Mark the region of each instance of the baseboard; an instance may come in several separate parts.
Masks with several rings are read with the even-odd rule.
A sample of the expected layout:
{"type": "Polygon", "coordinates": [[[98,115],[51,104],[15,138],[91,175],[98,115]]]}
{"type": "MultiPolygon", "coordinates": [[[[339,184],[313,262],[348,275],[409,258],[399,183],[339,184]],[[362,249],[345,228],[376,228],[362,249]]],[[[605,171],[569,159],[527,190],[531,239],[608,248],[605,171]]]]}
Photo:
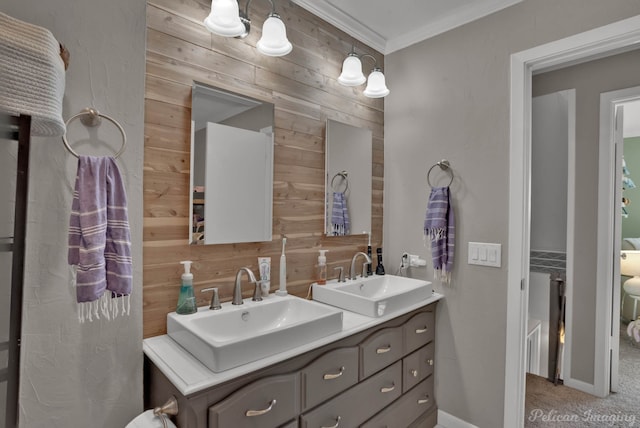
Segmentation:
{"type": "Polygon", "coordinates": [[[579,380],[569,378],[564,380],[564,385],[571,388],[590,394],[595,396],[599,396],[595,390],[595,385],[584,382],[579,380]]]}
{"type": "Polygon", "coordinates": [[[478,428],[478,427],[445,412],[438,408],[438,415],[436,428],[478,428]]]}

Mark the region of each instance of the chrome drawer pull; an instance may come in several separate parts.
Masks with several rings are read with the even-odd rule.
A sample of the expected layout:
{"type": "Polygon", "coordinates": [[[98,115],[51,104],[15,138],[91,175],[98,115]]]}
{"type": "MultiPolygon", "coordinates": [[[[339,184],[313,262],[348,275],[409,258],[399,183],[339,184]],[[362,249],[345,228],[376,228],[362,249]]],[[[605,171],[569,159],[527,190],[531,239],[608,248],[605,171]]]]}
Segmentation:
{"type": "Polygon", "coordinates": [[[336,424],[329,427],[330,426],[323,426],[320,428],[338,428],[338,427],[340,423],[341,418],[339,415],[336,420],[336,424]]]}
{"type": "Polygon", "coordinates": [[[410,372],[413,377],[417,377],[418,375],[418,370],[414,369],[410,370],[410,372]]]}
{"type": "Polygon", "coordinates": [[[426,362],[429,366],[433,366],[434,364],[434,360],[432,359],[427,359],[426,362]]]}
{"type": "Polygon", "coordinates": [[[323,377],[324,380],[330,380],[338,378],[344,374],[345,368],[343,365],[340,369],[339,373],[331,374],[324,374],[323,377]]]}
{"type": "Polygon", "coordinates": [[[423,327],[425,328],[420,329],[416,329],[415,332],[416,334],[420,334],[424,333],[428,331],[428,326],[423,327]]]}
{"type": "Polygon", "coordinates": [[[381,393],[387,393],[393,391],[395,388],[395,384],[391,384],[393,385],[390,387],[382,387],[380,390],[381,393]]]}
{"type": "Polygon", "coordinates": [[[391,345],[386,346],[388,347],[382,348],[377,348],[376,351],[377,354],[383,354],[389,352],[391,349],[391,345]]]}
{"type": "Polygon", "coordinates": [[[273,407],[276,403],[276,399],[273,399],[270,403],[270,404],[266,409],[258,410],[247,410],[245,414],[247,417],[251,417],[263,415],[271,411],[273,407]]]}
{"type": "Polygon", "coordinates": [[[417,402],[419,404],[424,404],[429,402],[429,396],[425,396],[427,397],[423,399],[418,399],[417,402]]]}

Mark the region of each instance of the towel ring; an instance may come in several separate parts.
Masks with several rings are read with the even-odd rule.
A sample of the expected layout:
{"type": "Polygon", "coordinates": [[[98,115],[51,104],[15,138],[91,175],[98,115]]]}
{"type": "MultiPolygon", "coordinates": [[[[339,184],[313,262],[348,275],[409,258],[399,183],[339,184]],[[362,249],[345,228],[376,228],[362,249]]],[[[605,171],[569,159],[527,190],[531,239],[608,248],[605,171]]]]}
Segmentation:
{"type": "MultiPolygon", "coordinates": [[[[92,108],[85,108],[83,111],[71,117],[64,123],[67,128],[71,122],[77,118],[79,118],[84,125],[90,127],[95,127],[101,123],[101,118],[105,118],[111,122],[117,127],[121,134],[123,139],[121,148],[119,150],[114,156],[114,158],[118,158],[124,151],[127,143],[125,131],[119,123],[114,119],[106,115],[101,113],[97,110],[92,108]]],[[[63,142],[68,151],[75,157],[79,159],[79,154],[72,149],[66,138],[66,130],[62,137],[63,142]]]]}
{"type": "Polygon", "coordinates": [[[444,159],[431,166],[428,171],[427,176],[427,181],[430,187],[434,187],[433,186],[430,181],[429,177],[433,169],[437,166],[439,166],[441,170],[450,172],[451,177],[450,181],[447,186],[447,187],[451,185],[453,181],[454,177],[454,175],[452,169],[450,168],[450,164],[448,160],[444,159]]]}
{"type": "Polygon", "coordinates": [[[334,192],[338,192],[338,190],[334,185],[336,178],[341,177],[345,185],[345,188],[343,192],[345,194],[348,189],[349,185],[348,180],[348,172],[343,170],[343,171],[336,173],[333,177],[331,182],[331,186],[334,192]]]}

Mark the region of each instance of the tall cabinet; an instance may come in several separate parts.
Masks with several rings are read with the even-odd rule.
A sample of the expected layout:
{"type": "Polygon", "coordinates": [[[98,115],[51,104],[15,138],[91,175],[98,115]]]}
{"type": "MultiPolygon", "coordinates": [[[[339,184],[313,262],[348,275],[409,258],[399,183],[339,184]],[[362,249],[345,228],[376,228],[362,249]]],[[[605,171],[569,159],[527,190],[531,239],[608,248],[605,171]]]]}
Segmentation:
{"type": "MultiPolygon", "coordinates": [[[[10,192],[7,200],[2,203],[5,207],[13,205],[13,217],[8,209],[2,213],[2,234],[0,234],[0,255],[3,266],[0,282],[0,289],[3,297],[0,301],[0,313],[2,317],[0,324],[0,398],[0,412],[0,427],[12,428],[18,426],[18,410],[21,326],[25,251],[26,224],[28,195],[28,175],[30,140],[31,117],[26,115],[15,116],[0,112],[0,143],[17,145],[15,175],[15,193],[10,192]],[[5,268],[5,264],[10,265],[10,269],[5,268]]],[[[12,183],[13,179],[8,178],[9,173],[5,170],[2,178],[5,183],[12,183]]]]}

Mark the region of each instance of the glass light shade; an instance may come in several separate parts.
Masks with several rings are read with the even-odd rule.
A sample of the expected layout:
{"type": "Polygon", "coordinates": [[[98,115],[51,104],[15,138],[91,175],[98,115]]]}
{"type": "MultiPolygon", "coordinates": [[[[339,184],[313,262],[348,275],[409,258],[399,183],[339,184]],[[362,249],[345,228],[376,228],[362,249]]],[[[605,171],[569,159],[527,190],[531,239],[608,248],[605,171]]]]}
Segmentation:
{"type": "Polygon", "coordinates": [[[236,37],[242,35],[245,31],[245,27],[240,19],[238,2],[235,0],[213,0],[210,13],[204,22],[205,27],[211,32],[226,37],[236,37]]]}
{"type": "Polygon", "coordinates": [[[341,75],[338,77],[338,81],[341,85],[348,86],[357,86],[363,84],[366,80],[366,78],[362,72],[362,64],[359,58],[354,54],[349,54],[343,63],[341,75]]]}
{"type": "Polygon", "coordinates": [[[292,49],[292,45],[288,40],[286,34],[286,28],[283,22],[277,14],[271,13],[265,22],[262,29],[262,36],[256,46],[259,52],[265,55],[272,56],[282,56],[288,54],[292,49]]]}
{"type": "Polygon", "coordinates": [[[363,93],[366,96],[370,98],[379,98],[387,96],[390,92],[386,86],[385,79],[384,75],[379,68],[374,68],[374,69],[369,76],[367,85],[363,93]]]}

